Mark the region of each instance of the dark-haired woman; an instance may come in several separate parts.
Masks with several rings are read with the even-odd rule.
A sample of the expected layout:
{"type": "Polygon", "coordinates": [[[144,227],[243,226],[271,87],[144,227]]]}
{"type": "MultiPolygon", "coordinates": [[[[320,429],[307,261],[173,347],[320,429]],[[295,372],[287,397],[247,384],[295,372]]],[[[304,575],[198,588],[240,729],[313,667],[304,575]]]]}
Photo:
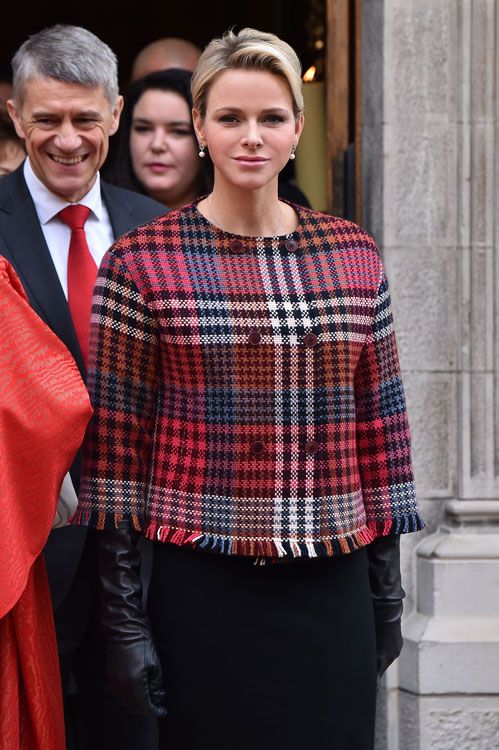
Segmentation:
{"type": "Polygon", "coordinates": [[[103,171],[107,180],[119,186],[148,195],[171,209],[178,208],[191,202],[201,195],[210,191],[209,165],[198,157],[198,150],[191,118],[192,101],[190,91],[191,71],[179,69],[169,69],[152,73],[134,82],[127,91],[118,137],[118,144],[115,156],[103,171]]]}

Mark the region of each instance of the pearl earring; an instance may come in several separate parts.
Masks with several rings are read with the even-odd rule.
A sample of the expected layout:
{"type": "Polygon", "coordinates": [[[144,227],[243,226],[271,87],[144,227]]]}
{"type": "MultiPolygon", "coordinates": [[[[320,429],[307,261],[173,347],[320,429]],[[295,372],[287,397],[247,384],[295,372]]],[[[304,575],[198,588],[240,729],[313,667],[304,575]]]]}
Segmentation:
{"type": "Polygon", "coordinates": [[[205,153],[205,145],[201,143],[199,145],[199,154],[198,154],[200,158],[205,158],[206,154],[205,153]]]}
{"type": "Polygon", "coordinates": [[[292,160],[294,160],[296,155],[295,156],[296,145],[293,145],[292,148],[292,150],[289,158],[292,160]]]}

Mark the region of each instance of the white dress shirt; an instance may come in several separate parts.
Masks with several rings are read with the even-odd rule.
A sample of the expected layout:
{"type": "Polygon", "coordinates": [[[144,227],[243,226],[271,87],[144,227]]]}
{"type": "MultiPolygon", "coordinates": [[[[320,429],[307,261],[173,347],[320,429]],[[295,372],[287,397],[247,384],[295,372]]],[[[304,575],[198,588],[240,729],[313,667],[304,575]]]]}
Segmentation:
{"type": "MultiPolygon", "coordinates": [[[[57,215],[62,209],[71,204],[55,195],[42,183],[34,173],[28,158],[24,162],[24,176],[36,210],[37,215],[66,299],[68,295],[67,275],[69,246],[71,230],[57,215]]],[[[114,240],[113,234],[108,212],[101,199],[100,176],[98,172],[92,189],[77,203],[87,206],[91,212],[85,224],[85,232],[90,252],[98,268],[105,253],[114,240]]],[[[69,471],[64,478],[60,493],[57,509],[52,528],[60,528],[67,525],[76,508],[77,500],[69,471]]]]}
{"type": "MultiPolygon", "coordinates": [[[[71,204],[51,192],[36,176],[27,157],[24,164],[24,175],[28,189],[32,197],[40,224],[64,293],[67,299],[67,281],[68,255],[71,230],[57,215],[62,209],[71,204]]],[[[98,268],[104,255],[114,240],[113,234],[108,212],[101,198],[100,183],[100,176],[98,172],[92,189],[77,203],[89,208],[91,212],[85,224],[85,232],[89,248],[98,268]]]]}

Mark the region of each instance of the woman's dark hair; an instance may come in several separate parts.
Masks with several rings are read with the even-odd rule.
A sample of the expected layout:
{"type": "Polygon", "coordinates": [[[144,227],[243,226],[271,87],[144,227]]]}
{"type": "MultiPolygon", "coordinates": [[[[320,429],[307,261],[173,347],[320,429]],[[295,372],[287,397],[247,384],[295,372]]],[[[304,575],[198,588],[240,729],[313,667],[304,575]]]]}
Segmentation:
{"type": "MultiPolygon", "coordinates": [[[[192,107],[192,100],[190,87],[192,75],[191,71],[174,68],[153,72],[133,82],[126,91],[124,97],[125,101],[118,132],[116,136],[117,144],[102,170],[105,179],[115,185],[147,195],[147,191],[137,178],[133,168],[130,150],[130,138],[134,108],[141,97],[147,90],[156,90],[176,93],[186,101],[190,114],[192,107]]],[[[212,167],[209,157],[199,161],[201,169],[198,190],[199,197],[211,191],[212,183],[212,167]]]]}
{"type": "Polygon", "coordinates": [[[0,104],[0,142],[11,141],[17,143],[24,148],[24,140],[18,136],[13,122],[8,113],[6,107],[2,104],[0,104]]]}

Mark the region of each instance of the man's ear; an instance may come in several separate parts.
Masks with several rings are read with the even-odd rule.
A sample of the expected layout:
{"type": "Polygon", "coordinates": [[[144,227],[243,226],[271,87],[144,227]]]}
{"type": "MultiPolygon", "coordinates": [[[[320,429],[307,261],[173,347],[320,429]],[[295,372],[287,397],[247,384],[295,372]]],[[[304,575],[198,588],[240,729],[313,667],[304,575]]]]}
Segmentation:
{"type": "Polygon", "coordinates": [[[15,101],[9,98],[6,103],[7,109],[10,116],[14,124],[17,135],[24,140],[26,136],[20,115],[17,109],[15,101]]]}
{"type": "Polygon", "coordinates": [[[110,135],[114,135],[118,129],[120,120],[121,113],[123,108],[124,102],[123,96],[120,95],[116,101],[114,109],[112,113],[112,123],[110,131],[110,135]]]}

